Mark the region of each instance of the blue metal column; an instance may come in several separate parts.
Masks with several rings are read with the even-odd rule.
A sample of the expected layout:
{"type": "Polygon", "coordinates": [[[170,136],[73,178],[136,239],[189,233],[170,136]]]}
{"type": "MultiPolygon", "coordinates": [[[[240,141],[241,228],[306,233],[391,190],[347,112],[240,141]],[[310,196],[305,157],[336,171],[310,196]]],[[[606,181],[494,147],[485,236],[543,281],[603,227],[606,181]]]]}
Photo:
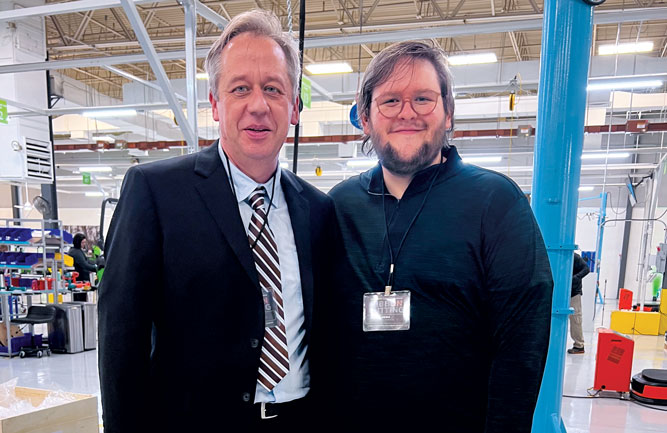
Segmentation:
{"type": "Polygon", "coordinates": [[[533,432],[566,432],[560,413],[561,409],[569,306],[573,260],[574,241],[585,115],[587,77],[591,46],[593,15],[592,7],[580,0],[545,0],[544,13],[536,141],[532,193],[533,209],[546,243],[555,283],[553,298],[550,347],[540,394],[533,421],[533,432]]]}
{"type": "Polygon", "coordinates": [[[600,266],[604,232],[604,224],[606,220],[606,211],[607,201],[609,193],[605,192],[600,195],[601,199],[600,211],[598,219],[598,242],[596,248],[595,266],[596,276],[596,303],[605,304],[600,289],[600,266]]]}

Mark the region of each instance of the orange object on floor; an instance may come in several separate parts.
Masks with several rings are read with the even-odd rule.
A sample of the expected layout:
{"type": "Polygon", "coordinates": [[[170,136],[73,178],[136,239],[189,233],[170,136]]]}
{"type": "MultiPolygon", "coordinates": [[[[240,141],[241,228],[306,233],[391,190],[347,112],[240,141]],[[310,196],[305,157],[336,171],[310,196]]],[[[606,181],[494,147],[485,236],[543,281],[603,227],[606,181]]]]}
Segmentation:
{"type": "Polygon", "coordinates": [[[632,310],[632,304],[633,292],[627,289],[621,288],[619,295],[619,299],[618,310],[632,310]]]}
{"type": "Polygon", "coordinates": [[[634,347],[634,341],[623,335],[609,329],[603,328],[598,329],[598,344],[596,358],[596,365],[593,389],[598,390],[624,392],[628,392],[630,389],[631,373],[634,347]]]}

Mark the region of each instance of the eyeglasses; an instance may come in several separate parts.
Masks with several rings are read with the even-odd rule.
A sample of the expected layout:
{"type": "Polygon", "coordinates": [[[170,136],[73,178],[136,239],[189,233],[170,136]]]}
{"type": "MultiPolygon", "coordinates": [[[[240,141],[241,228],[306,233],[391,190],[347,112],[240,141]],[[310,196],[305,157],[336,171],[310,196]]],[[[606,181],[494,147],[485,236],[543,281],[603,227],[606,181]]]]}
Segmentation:
{"type": "Polygon", "coordinates": [[[442,94],[429,90],[424,90],[415,93],[408,98],[404,98],[399,94],[387,93],[380,95],[374,99],[377,105],[379,111],[384,117],[393,118],[399,115],[403,109],[406,100],[409,100],[412,110],[419,115],[427,115],[433,112],[436,108],[438,99],[442,94]]]}

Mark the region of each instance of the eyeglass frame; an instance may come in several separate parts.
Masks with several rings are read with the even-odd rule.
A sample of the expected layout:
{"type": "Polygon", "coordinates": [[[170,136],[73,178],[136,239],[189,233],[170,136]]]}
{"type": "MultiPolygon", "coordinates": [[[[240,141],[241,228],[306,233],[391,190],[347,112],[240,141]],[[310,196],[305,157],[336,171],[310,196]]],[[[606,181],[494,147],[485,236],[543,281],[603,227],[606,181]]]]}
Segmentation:
{"type": "MultiPolygon", "coordinates": [[[[442,92],[438,92],[433,90],[428,90],[428,89],[424,91],[430,92],[437,95],[435,102],[431,111],[423,114],[418,112],[415,108],[412,101],[413,95],[408,98],[402,98],[400,108],[396,115],[392,116],[388,116],[382,112],[380,105],[377,100],[388,93],[380,95],[372,100],[376,105],[380,114],[384,117],[388,119],[393,119],[397,117],[403,111],[405,104],[406,100],[408,100],[411,108],[415,113],[421,116],[426,116],[434,112],[437,106],[438,98],[443,99],[442,92]]],[[[419,94],[421,92],[415,92],[415,94],[419,94]]]]}

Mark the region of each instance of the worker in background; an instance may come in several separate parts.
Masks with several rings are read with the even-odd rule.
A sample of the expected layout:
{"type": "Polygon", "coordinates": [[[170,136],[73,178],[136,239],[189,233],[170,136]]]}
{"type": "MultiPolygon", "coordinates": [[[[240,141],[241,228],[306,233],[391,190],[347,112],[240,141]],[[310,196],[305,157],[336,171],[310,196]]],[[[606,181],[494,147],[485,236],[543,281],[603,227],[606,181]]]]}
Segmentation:
{"type": "Polygon", "coordinates": [[[82,233],[76,233],[73,238],[73,246],[69,249],[68,253],[73,259],[75,271],[79,273],[78,281],[90,281],[90,272],[97,272],[98,268],[96,264],[91,262],[88,258],[85,252],[88,248],[86,236],[82,233]]]}
{"type": "Polygon", "coordinates": [[[280,20],[271,12],[255,10],[234,16],[211,48],[205,62],[209,80],[213,119],[219,123],[220,140],[195,154],[132,167],[127,173],[105,246],[106,269],[99,293],[100,380],[105,433],[257,431],[294,433],[311,427],[308,418],[318,410],[310,407],[311,392],[325,373],[317,369],[313,349],[319,342],[312,305],[333,278],[329,269],[334,260],[336,224],[333,200],[279,165],[279,153],[291,125],[298,124],[300,63],[296,41],[281,29],[280,20]]]}
{"type": "Polygon", "coordinates": [[[455,121],[452,81],[443,50],[431,43],[406,41],[387,47],[372,60],[364,74],[357,101],[364,132],[364,151],[373,150],[380,161],[377,166],[334,187],[330,193],[334,199],[351,271],[338,273],[329,322],[335,328],[331,356],[337,359],[331,391],[338,389],[336,401],[345,405],[335,416],[387,431],[401,431],[438,426],[453,432],[530,432],[549,344],[553,280],[544,242],[526,197],[513,181],[501,174],[463,163],[456,148],[447,143],[455,121]]]}
{"type": "Polygon", "coordinates": [[[584,340],[582,324],[582,280],[590,271],[588,262],[577,253],[575,251],[573,263],[573,272],[571,292],[570,306],[574,309],[574,313],[569,316],[570,330],[571,338],[574,340],[573,347],[566,351],[570,354],[581,354],[585,353],[584,344],[584,340]]]}

